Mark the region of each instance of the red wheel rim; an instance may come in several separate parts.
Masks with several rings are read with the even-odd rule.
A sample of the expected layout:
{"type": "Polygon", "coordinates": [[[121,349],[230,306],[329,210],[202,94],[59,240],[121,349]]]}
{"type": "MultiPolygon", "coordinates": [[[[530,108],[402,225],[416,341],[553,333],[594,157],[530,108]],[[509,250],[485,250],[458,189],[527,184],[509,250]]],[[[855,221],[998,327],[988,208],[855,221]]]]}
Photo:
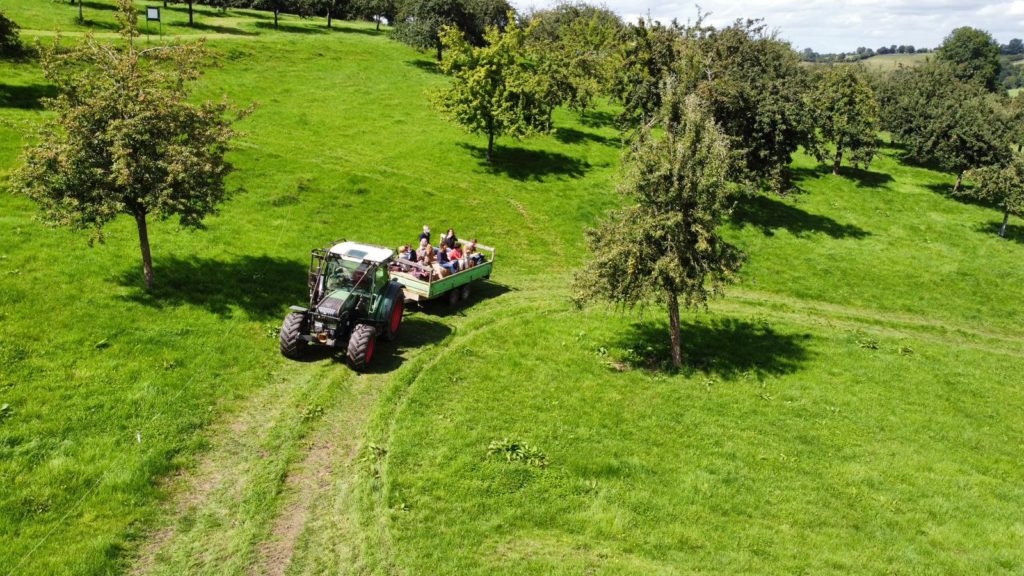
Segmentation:
{"type": "Polygon", "coordinates": [[[367,364],[369,364],[372,358],[374,351],[375,345],[375,341],[371,340],[368,345],[365,359],[367,364]]]}
{"type": "Polygon", "coordinates": [[[401,323],[404,305],[403,301],[397,301],[394,307],[390,324],[390,332],[393,334],[397,332],[399,328],[401,323]]]}

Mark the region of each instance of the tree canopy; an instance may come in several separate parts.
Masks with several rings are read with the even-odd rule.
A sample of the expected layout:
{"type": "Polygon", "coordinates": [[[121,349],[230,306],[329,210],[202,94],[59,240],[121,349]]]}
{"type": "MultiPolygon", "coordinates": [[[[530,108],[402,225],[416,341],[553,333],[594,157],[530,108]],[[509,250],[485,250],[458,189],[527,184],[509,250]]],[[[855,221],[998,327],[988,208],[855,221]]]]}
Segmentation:
{"type": "Polygon", "coordinates": [[[882,108],[885,127],[890,130],[898,141],[906,145],[909,157],[921,162],[932,162],[957,174],[957,182],[953,189],[958,191],[965,170],[982,166],[1005,164],[1011,156],[1010,144],[1013,128],[1008,110],[1003,99],[988,92],[978,83],[961,81],[957,78],[954,68],[943,62],[933,62],[924,65],[898,70],[882,86],[882,108]]]}
{"type": "Polygon", "coordinates": [[[716,124],[708,106],[695,95],[684,96],[671,82],[666,82],[660,110],[652,121],[645,124],[624,159],[624,178],[619,190],[628,205],[612,212],[595,228],[587,231],[587,241],[594,256],[576,279],[576,297],[579,304],[599,298],[630,308],[653,298],[666,302],[669,313],[672,360],[677,369],[682,363],[679,306],[681,301],[686,308],[699,308],[733,276],[742,261],[739,252],[720,237],[718,227],[727,209],[731,186],[728,178],[730,159],[728,140],[716,124]]]}
{"type": "Polygon", "coordinates": [[[813,89],[809,94],[810,106],[814,114],[814,123],[817,129],[811,150],[820,163],[831,159],[834,175],[839,173],[844,154],[856,164],[869,165],[877,149],[876,141],[879,128],[879,104],[862,68],[858,65],[843,64],[831,66],[817,77],[813,89]]]}
{"type": "Polygon", "coordinates": [[[1004,237],[1010,215],[1024,218],[1024,157],[1017,155],[1006,166],[988,166],[968,171],[968,177],[975,182],[975,186],[965,190],[964,194],[994,204],[1003,211],[1003,219],[999,232],[999,237],[1004,237]]]}
{"type": "Polygon", "coordinates": [[[549,131],[555,99],[552,94],[554,87],[547,75],[539,73],[536,63],[528,57],[525,44],[526,32],[510,18],[510,23],[504,33],[496,26],[489,27],[485,34],[485,46],[473,47],[461,31],[454,27],[442,28],[441,40],[446,49],[441,65],[443,71],[455,80],[435,95],[435,105],[439,111],[471,132],[488,135],[486,159],[491,162],[495,138],[501,135],[509,135],[518,138],[549,131]]]}
{"type": "Polygon", "coordinates": [[[641,20],[637,24],[626,25],[620,36],[618,54],[614,61],[616,71],[611,86],[611,95],[624,106],[618,121],[624,131],[634,130],[647,122],[661,107],[661,83],[672,75],[673,68],[679,56],[678,42],[680,30],[676,25],[666,26],[656,21],[641,20]]]}
{"type": "Polygon", "coordinates": [[[437,61],[441,61],[443,46],[441,39],[441,31],[446,27],[454,27],[464,33],[470,43],[478,46],[484,44],[486,30],[493,25],[502,29],[509,24],[513,7],[505,0],[403,0],[398,5],[395,27],[393,35],[396,39],[422,50],[436,50],[437,61]]]}
{"type": "Polygon", "coordinates": [[[551,77],[558,89],[559,100],[575,111],[584,114],[598,96],[609,92],[614,70],[614,61],[623,24],[616,14],[605,8],[601,8],[582,3],[562,3],[551,9],[534,13],[530,19],[528,42],[530,48],[542,61],[545,73],[551,77]]]}
{"type": "Polygon", "coordinates": [[[955,76],[960,80],[978,83],[990,91],[994,91],[1001,66],[999,45],[988,32],[969,27],[961,27],[952,31],[936,51],[936,58],[950,65],[955,76]]]}
{"type": "Polygon", "coordinates": [[[809,75],[790,45],[780,40],[760,20],[744,20],[721,29],[703,25],[700,21],[686,29],[684,46],[677,68],[682,89],[698,95],[709,104],[712,115],[730,138],[730,145],[737,153],[736,176],[780,191],[787,185],[787,170],[799,146],[808,144],[813,131],[812,118],[804,100],[810,81],[809,75]]]}
{"type": "Polygon", "coordinates": [[[191,82],[198,78],[204,50],[199,42],[141,49],[137,44],[136,13],[131,0],[118,0],[122,40],[120,46],[100,41],[89,35],[69,49],[57,43],[43,53],[42,64],[47,79],[58,87],[58,96],[46,102],[53,114],[39,135],[39,143],[25,148],[22,157],[23,165],[13,173],[12,190],[22,192],[40,204],[45,219],[54,224],[93,230],[100,239],[102,227],[122,213],[133,216],[138,228],[146,286],[153,286],[153,272],[148,240],[147,215],[169,218],[177,215],[182,226],[197,227],[225,196],[224,179],[232,167],[223,158],[233,135],[224,102],[189,103],[191,82]]]}

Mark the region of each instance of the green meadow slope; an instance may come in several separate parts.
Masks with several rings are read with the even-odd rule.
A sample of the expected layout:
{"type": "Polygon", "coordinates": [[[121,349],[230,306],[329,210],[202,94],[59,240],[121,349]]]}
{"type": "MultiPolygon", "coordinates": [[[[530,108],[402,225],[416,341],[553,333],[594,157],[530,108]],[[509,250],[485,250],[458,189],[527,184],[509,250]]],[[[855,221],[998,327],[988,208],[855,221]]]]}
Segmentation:
{"type": "MultiPolygon", "coordinates": [[[[126,219],[110,227],[107,242],[90,247],[86,235],[39,224],[34,206],[23,197],[0,193],[0,406],[0,572],[19,574],[358,574],[1019,573],[1024,569],[1024,399],[1021,394],[1024,225],[1012,221],[1007,241],[996,237],[997,211],[948,199],[951,176],[901,163],[897,147],[887,147],[870,169],[835,177],[802,155],[794,162],[801,193],[744,200],[726,230],[748,256],[739,283],[684,325],[688,367],[677,375],[659,370],[667,356],[663,311],[576,310],[569,301],[572,273],[586,258],[582,230],[618,201],[614,192],[621,149],[609,106],[584,118],[559,110],[554,134],[524,142],[500,140],[495,166],[482,164],[483,141],[444,122],[429,106],[426,93],[444,82],[431,60],[375,31],[372,25],[286,18],[278,32],[266,13],[201,9],[197,15],[219,64],[200,81],[200,95],[258,104],[232,154],[231,198],[201,232],[180,231],[173,221],[151,226],[157,289],[142,291],[134,228],[126,219]],[[297,364],[279,357],[275,330],[289,305],[303,302],[308,249],[341,237],[392,245],[413,240],[423,223],[498,247],[495,280],[458,308],[431,306],[409,313],[398,344],[382,348],[372,373],[357,375],[328,355],[297,364]],[[521,439],[547,454],[546,469],[506,462],[487,455],[490,442],[521,439]]],[[[0,63],[0,190],[31,130],[47,117],[38,100],[52,93],[34,62],[0,63]]],[[[29,37],[113,32],[110,2],[86,2],[88,26],[74,24],[74,9],[66,3],[8,0],[4,7],[29,37]]],[[[189,34],[182,6],[166,9],[164,33],[189,34]]]]}

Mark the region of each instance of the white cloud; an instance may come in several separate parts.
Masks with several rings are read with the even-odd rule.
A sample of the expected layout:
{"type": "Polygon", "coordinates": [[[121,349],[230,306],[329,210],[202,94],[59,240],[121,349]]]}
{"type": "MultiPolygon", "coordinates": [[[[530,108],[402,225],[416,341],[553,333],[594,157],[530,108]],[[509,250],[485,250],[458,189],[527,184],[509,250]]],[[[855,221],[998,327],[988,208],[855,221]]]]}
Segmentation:
{"type": "MultiPolygon", "coordinates": [[[[698,3],[704,12],[711,12],[710,23],[717,25],[727,24],[738,18],[763,18],[767,25],[799,49],[810,47],[820,52],[850,51],[859,46],[877,48],[882,45],[909,44],[919,47],[936,47],[953,28],[969,26],[987,30],[1002,44],[1013,38],[1024,38],[1024,0],[1001,1],[987,0],[795,0],[748,0],[742,3],[731,0],[698,0],[694,2],[679,0],[605,0],[608,7],[630,21],[642,15],[665,21],[675,18],[682,22],[695,20],[698,3]]],[[[556,0],[513,0],[519,8],[546,7],[554,4],[556,0]]]]}

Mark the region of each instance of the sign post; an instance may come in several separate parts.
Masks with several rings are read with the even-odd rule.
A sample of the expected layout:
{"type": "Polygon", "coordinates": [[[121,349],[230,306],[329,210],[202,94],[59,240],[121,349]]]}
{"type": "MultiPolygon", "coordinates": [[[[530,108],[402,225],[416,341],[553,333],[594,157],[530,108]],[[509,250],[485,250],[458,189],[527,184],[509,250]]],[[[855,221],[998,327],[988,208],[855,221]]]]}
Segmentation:
{"type": "Polygon", "coordinates": [[[147,31],[147,40],[149,36],[149,21],[157,21],[159,24],[159,32],[162,37],[162,24],[160,12],[160,7],[147,7],[146,11],[147,31]]]}

